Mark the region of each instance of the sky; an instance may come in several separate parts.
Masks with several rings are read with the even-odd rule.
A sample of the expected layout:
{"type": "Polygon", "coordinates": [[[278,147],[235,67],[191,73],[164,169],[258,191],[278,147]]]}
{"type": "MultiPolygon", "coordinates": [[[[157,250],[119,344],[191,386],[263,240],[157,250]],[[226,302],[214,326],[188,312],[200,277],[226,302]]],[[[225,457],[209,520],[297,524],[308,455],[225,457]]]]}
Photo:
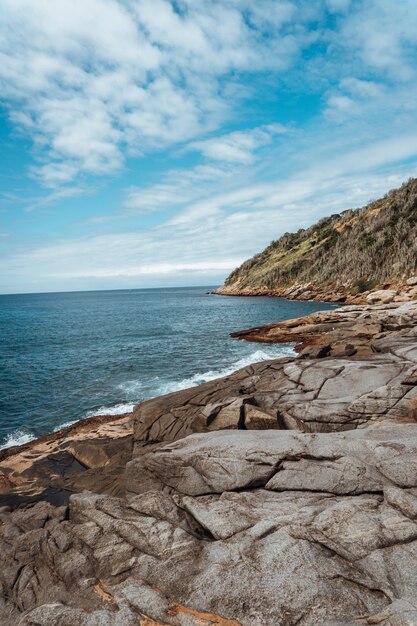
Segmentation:
{"type": "Polygon", "coordinates": [[[0,293],[14,293],[220,284],[231,270],[285,232],[307,227],[323,216],[364,205],[417,173],[417,2],[409,0],[108,0],[0,0],[0,293]]]}

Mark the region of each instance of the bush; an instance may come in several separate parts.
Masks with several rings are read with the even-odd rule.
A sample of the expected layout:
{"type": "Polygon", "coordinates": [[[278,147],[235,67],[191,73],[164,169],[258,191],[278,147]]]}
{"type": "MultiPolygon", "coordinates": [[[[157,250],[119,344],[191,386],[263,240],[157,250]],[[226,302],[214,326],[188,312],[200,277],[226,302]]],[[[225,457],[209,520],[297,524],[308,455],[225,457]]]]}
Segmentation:
{"type": "Polygon", "coordinates": [[[363,292],[372,290],[376,285],[376,281],[371,279],[360,279],[355,283],[354,287],[354,291],[357,293],[363,293],[363,292]]]}
{"type": "Polygon", "coordinates": [[[365,234],[361,236],[360,241],[360,246],[362,250],[366,249],[372,246],[377,241],[375,237],[369,234],[365,234]]]}

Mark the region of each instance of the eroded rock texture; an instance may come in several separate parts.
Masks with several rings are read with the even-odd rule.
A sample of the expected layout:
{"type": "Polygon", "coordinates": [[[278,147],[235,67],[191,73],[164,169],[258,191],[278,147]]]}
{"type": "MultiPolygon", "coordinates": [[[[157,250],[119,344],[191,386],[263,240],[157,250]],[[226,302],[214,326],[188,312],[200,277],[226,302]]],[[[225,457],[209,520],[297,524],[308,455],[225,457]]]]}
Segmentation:
{"type": "Polygon", "coordinates": [[[39,439],[20,446],[0,451],[0,507],[6,505],[14,507],[45,500],[58,506],[67,504],[70,494],[84,489],[88,489],[119,496],[124,495],[125,488],[124,469],[131,457],[132,441],[132,417],[127,415],[118,417],[100,416],[86,419],[39,439]]]}
{"type": "Polygon", "coordinates": [[[354,307],[278,326],[303,340],[302,358],[276,360],[251,366],[223,379],[143,403],[135,410],[133,455],[129,451],[127,464],[112,462],[85,450],[88,459],[97,458],[97,470],[112,467],[114,483],[124,488],[112,491],[110,477],[87,486],[73,482],[69,505],[57,506],[44,500],[1,510],[0,547],[2,553],[0,623],[24,626],[138,626],[266,626],[382,624],[386,626],[417,625],[417,324],[417,305],[409,303],[374,308],[354,307]],[[343,340],[352,347],[343,352],[343,340]]]}

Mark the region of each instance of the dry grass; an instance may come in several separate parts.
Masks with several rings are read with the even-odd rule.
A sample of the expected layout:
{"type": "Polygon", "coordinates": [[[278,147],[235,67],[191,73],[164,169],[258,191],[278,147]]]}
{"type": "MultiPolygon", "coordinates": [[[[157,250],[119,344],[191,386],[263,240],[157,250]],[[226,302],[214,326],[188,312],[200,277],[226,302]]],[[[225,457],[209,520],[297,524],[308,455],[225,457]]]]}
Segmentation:
{"type": "Polygon", "coordinates": [[[226,287],[238,284],[240,289],[265,287],[270,289],[286,287],[296,283],[310,283],[319,288],[341,288],[356,291],[366,284],[382,284],[401,280],[413,274],[417,268],[417,179],[411,179],[398,189],[390,191],[385,197],[360,209],[344,211],[342,214],[323,219],[311,227],[293,234],[287,233],[272,243],[264,251],[245,262],[230,275],[225,282],[226,287]]]}

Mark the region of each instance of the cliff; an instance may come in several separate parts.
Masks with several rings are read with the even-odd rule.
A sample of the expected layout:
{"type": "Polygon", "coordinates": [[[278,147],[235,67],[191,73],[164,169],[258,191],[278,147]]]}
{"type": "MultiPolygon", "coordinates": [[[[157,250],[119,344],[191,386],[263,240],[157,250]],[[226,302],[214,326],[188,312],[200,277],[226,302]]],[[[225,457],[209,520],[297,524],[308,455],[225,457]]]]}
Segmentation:
{"type": "Polygon", "coordinates": [[[374,201],[362,208],[342,212],[323,219],[309,228],[286,234],[269,245],[265,250],[246,261],[229,275],[224,284],[215,292],[224,295],[276,295],[293,298],[356,302],[363,302],[368,294],[381,290],[394,292],[374,298],[374,301],[406,300],[413,299],[417,294],[413,278],[407,286],[407,279],[413,276],[417,268],[417,179],[411,179],[398,189],[390,191],[381,199],[374,201]]]}

